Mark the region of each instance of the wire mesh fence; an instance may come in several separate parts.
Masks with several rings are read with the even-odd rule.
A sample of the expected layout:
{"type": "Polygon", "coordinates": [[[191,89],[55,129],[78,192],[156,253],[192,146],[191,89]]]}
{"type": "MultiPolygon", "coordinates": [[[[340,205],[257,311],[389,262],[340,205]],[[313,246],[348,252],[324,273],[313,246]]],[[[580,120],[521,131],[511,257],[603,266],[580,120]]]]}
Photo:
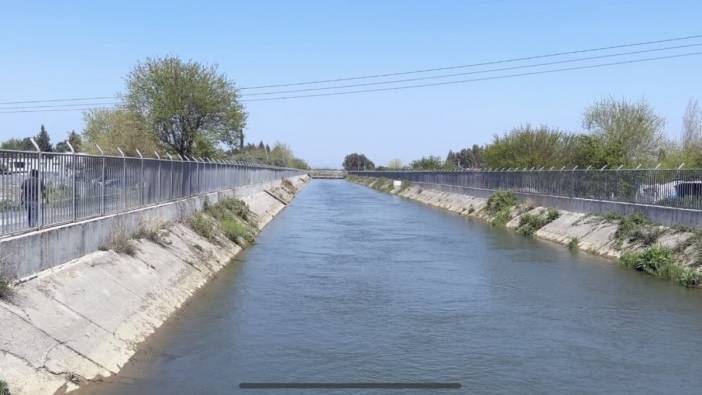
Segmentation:
{"type": "Polygon", "coordinates": [[[702,169],[646,169],[588,170],[565,170],[451,171],[348,171],[352,175],[387,178],[419,183],[488,190],[507,190],[528,194],[590,199],[677,208],[702,210],[702,169]]]}
{"type": "Polygon", "coordinates": [[[247,163],[243,162],[191,160],[172,160],[63,153],[32,152],[0,150],[0,237],[35,229],[166,202],[204,193],[246,185],[262,183],[302,174],[300,170],[247,163]]]}

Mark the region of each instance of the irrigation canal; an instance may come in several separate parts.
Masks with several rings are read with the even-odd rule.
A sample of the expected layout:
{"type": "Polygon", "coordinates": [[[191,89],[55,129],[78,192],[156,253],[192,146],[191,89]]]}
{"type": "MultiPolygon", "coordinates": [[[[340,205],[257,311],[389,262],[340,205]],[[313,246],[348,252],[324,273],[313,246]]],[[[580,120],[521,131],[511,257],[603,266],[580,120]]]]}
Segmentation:
{"type": "MultiPolygon", "coordinates": [[[[702,293],[621,268],[610,261],[591,256],[443,212],[341,180],[315,181],[260,235],[258,242],[207,286],[149,340],[118,376],[80,391],[85,394],[231,394],[290,394],[294,393],[371,394],[379,390],[331,390],[239,389],[241,382],[461,382],[462,390],[436,390],[431,393],[697,393],[702,387],[702,293]]],[[[392,393],[428,393],[424,389],[392,393]]]]}

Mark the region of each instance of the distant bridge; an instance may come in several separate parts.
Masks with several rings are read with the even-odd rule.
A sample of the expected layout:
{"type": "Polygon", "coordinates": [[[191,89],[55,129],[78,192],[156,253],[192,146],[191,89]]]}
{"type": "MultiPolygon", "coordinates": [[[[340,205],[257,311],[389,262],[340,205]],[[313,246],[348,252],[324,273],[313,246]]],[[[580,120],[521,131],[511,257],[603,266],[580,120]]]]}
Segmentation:
{"type": "Polygon", "coordinates": [[[342,170],[326,169],[316,169],[309,172],[309,175],[314,179],[342,179],[346,178],[346,172],[342,170]]]}

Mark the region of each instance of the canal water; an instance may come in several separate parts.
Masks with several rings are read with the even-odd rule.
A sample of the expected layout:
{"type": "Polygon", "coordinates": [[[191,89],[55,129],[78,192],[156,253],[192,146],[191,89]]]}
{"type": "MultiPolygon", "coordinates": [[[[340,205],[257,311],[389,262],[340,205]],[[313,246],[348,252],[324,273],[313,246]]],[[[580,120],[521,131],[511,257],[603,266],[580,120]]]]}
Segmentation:
{"type": "Polygon", "coordinates": [[[313,181],[278,218],[269,225],[252,248],[199,293],[146,343],[118,377],[80,392],[94,394],[367,394],[384,393],[700,393],[702,386],[702,293],[618,267],[611,262],[583,253],[573,253],[561,246],[529,238],[342,181],[313,181]],[[461,382],[460,390],[286,390],[238,389],[241,382],[461,382]]]}

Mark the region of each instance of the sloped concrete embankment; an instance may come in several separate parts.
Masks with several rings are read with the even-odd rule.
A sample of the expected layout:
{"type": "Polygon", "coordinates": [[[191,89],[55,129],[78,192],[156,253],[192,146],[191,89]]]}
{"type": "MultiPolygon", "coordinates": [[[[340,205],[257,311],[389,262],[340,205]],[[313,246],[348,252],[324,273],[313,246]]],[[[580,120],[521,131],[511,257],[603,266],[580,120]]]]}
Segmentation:
{"type": "MultiPolygon", "coordinates": [[[[194,292],[204,285],[243,248],[220,235],[215,239],[203,237],[188,226],[186,222],[175,222],[161,230],[158,243],[147,239],[129,240],[135,251],[131,256],[113,251],[96,251],[40,273],[29,281],[17,285],[10,300],[0,302],[0,378],[8,383],[12,394],[49,394],[76,389],[78,385],[117,373],[136,351],[139,345],[179,308],[194,292]]],[[[237,194],[254,215],[253,227],[261,229],[274,218],[309,180],[303,175],[264,189],[237,194]]]]}
{"type": "MultiPolygon", "coordinates": [[[[371,187],[377,190],[397,195],[468,217],[479,219],[493,224],[501,221],[505,227],[520,231],[524,231],[524,217],[530,217],[542,222],[529,232],[530,235],[608,258],[617,259],[628,253],[636,253],[645,251],[653,246],[661,247],[671,252],[678,263],[683,267],[699,274],[702,261],[702,234],[697,230],[682,226],[664,226],[654,223],[634,224],[629,232],[621,226],[626,217],[618,216],[605,216],[551,209],[544,207],[535,207],[527,200],[515,204],[505,214],[504,218],[499,218],[487,208],[489,197],[480,197],[430,188],[405,182],[398,186],[394,185],[392,180],[361,177],[347,177],[350,181],[371,187]],[[548,220],[549,212],[556,213],[548,220]]],[[[693,281],[686,286],[699,286],[698,282],[693,281]]]]}

